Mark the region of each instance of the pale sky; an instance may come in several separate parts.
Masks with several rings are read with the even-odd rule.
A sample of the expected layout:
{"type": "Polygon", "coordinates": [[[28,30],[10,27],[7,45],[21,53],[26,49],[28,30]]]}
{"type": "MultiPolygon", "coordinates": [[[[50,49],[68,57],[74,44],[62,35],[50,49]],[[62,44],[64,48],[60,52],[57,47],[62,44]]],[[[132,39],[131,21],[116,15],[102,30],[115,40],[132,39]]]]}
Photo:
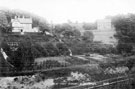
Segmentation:
{"type": "Polygon", "coordinates": [[[111,16],[115,15],[120,14],[134,13],[135,15],[135,0],[0,0],[0,7],[2,7],[12,9],[17,9],[26,11],[32,13],[36,14],[45,18],[48,22],[59,23],[67,22],[67,20],[73,21],[74,22],[78,21],[79,22],[93,22],[97,20],[98,19],[102,19],[106,16],[111,15],[111,16]]]}

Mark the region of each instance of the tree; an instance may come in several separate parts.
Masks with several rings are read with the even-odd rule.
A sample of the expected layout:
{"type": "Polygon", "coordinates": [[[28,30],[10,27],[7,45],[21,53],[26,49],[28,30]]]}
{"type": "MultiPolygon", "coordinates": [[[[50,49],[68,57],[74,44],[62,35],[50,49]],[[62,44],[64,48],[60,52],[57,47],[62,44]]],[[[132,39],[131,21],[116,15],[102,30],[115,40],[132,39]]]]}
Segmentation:
{"type": "Polygon", "coordinates": [[[69,51],[67,47],[64,43],[57,43],[56,46],[58,48],[60,56],[61,55],[69,55],[69,51]]]}
{"type": "Polygon", "coordinates": [[[42,46],[38,44],[34,44],[33,50],[32,48],[34,58],[42,57],[46,57],[47,56],[47,52],[42,46]]]}
{"type": "Polygon", "coordinates": [[[83,28],[86,30],[90,30],[97,29],[97,27],[96,23],[84,23],[83,28]]]}
{"type": "Polygon", "coordinates": [[[54,34],[61,36],[60,35],[65,35],[65,36],[69,36],[72,30],[72,27],[69,24],[56,25],[54,29],[54,34]],[[69,32],[70,32],[70,33],[69,32]],[[69,33],[69,34],[68,34],[69,33]]]}
{"type": "Polygon", "coordinates": [[[32,44],[31,39],[28,37],[25,38],[20,40],[20,43],[17,51],[16,51],[14,56],[15,56],[13,60],[14,60],[14,65],[16,66],[17,70],[29,70],[33,68],[34,60],[33,50],[31,49],[33,49],[32,46],[33,48],[32,44]]]}
{"type": "Polygon", "coordinates": [[[65,30],[67,31],[63,32],[64,37],[68,38],[72,38],[74,35],[73,31],[71,30],[65,30]]]}
{"type": "Polygon", "coordinates": [[[53,34],[61,34],[62,33],[64,29],[62,29],[61,25],[55,25],[54,29],[53,30],[53,34]]]}
{"type": "Polygon", "coordinates": [[[89,31],[85,31],[83,34],[83,40],[88,41],[93,41],[94,37],[93,33],[89,31]]]}
{"type": "Polygon", "coordinates": [[[39,21],[39,22],[38,26],[40,31],[44,33],[46,31],[50,31],[49,25],[48,25],[46,21],[39,21]]]}
{"type": "Polygon", "coordinates": [[[51,43],[47,43],[43,46],[47,53],[48,53],[47,56],[58,56],[59,54],[58,49],[51,43]]]}
{"type": "Polygon", "coordinates": [[[9,26],[8,21],[4,11],[1,11],[0,14],[0,30],[3,32],[8,32],[8,30],[11,30],[10,25],[9,26]]]}
{"type": "Polygon", "coordinates": [[[77,37],[77,38],[81,36],[81,32],[79,30],[75,29],[74,31],[73,29],[74,36],[77,37]]]}
{"type": "Polygon", "coordinates": [[[3,42],[3,46],[2,46],[7,55],[8,55],[10,60],[9,61],[15,68],[17,71],[21,71],[25,69],[26,70],[32,69],[33,67],[34,60],[32,44],[31,40],[27,37],[26,38],[24,37],[25,38],[17,37],[16,36],[16,40],[12,35],[11,40],[12,38],[15,42],[19,40],[18,39],[20,40],[18,44],[17,50],[11,50],[11,46],[7,45],[8,39],[9,38],[5,38],[5,41],[3,42]]]}
{"type": "Polygon", "coordinates": [[[117,48],[119,53],[131,53],[133,49],[133,47],[135,43],[135,15],[131,14],[132,15],[122,16],[117,16],[113,18],[113,23],[116,30],[116,35],[114,36],[118,39],[118,43],[117,48]]]}

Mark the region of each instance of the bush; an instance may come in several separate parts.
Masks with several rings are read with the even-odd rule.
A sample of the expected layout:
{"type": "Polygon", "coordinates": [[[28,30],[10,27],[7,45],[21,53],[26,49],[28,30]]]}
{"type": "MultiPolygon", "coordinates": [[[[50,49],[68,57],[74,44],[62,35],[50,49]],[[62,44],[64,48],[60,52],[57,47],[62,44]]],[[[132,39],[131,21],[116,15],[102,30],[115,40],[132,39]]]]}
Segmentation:
{"type": "Polygon", "coordinates": [[[55,47],[52,43],[48,43],[43,46],[47,53],[48,53],[47,56],[58,56],[59,55],[59,51],[58,51],[57,47],[55,47]]]}
{"type": "Polygon", "coordinates": [[[46,50],[45,51],[45,47],[44,49],[41,45],[37,44],[34,44],[34,46],[32,50],[33,50],[34,58],[43,57],[49,56],[48,55],[48,54],[46,50]]]}
{"type": "Polygon", "coordinates": [[[132,53],[133,46],[131,44],[127,43],[120,43],[119,41],[119,45],[118,43],[117,48],[118,52],[124,56],[127,56],[128,53],[132,53]]]}
{"type": "Polygon", "coordinates": [[[14,64],[14,66],[17,71],[28,70],[33,68],[34,59],[32,47],[32,42],[30,38],[26,36],[25,37],[17,36],[18,37],[14,36],[9,36],[12,38],[7,37],[7,39],[6,37],[3,43],[3,46],[2,47],[6,53],[9,57],[10,60],[9,61],[13,66],[14,64]],[[9,42],[18,42],[18,46],[16,47],[6,44],[9,42]],[[17,50],[12,50],[12,48],[17,48],[17,50]],[[11,39],[13,40],[10,40],[11,39]]]}
{"type": "Polygon", "coordinates": [[[56,46],[59,52],[59,55],[69,55],[70,53],[67,47],[64,43],[57,43],[56,46]]]}

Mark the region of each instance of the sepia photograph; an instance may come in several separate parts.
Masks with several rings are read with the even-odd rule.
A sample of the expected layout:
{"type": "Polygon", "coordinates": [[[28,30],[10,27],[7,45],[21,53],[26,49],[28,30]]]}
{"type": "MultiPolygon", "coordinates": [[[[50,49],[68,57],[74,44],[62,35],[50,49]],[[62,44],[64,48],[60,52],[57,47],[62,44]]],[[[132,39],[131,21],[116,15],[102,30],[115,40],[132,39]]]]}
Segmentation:
{"type": "Polygon", "coordinates": [[[135,0],[0,0],[0,89],[135,89],[135,0]]]}

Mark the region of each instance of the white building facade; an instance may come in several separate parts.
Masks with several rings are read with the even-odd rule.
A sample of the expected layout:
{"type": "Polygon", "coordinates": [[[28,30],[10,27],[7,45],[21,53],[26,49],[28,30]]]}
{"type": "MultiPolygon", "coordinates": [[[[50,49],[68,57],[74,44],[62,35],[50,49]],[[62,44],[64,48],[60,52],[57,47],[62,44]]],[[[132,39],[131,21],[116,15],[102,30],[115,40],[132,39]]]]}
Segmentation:
{"type": "Polygon", "coordinates": [[[102,20],[97,20],[97,27],[98,28],[94,29],[85,30],[83,27],[84,24],[82,23],[69,23],[70,26],[75,27],[80,31],[82,35],[84,35],[82,34],[86,31],[89,31],[93,33],[94,37],[93,41],[98,41],[103,43],[104,44],[111,44],[115,46],[116,44],[117,46],[117,41],[115,37],[114,36],[116,32],[114,26],[113,27],[111,19],[100,19],[102,20]]]}
{"type": "Polygon", "coordinates": [[[39,32],[37,31],[39,30],[34,28],[33,30],[32,25],[32,18],[25,18],[24,15],[21,19],[21,17],[14,16],[16,17],[13,19],[11,19],[12,27],[12,29],[13,27],[12,32],[39,32]]]}
{"type": "Polygon", "coordinates": [[[102,43],[109,44],[115,44],[113,45],[117,44],[117,40],[115,39],[114,35],[116,32],[114,26],[112,24],[111,19],[104,19],[102,20],[98,20],[97,23],[97,29],[93,30],[92,31],[94,35],[94,41],[101,41],[102,43]]]}

